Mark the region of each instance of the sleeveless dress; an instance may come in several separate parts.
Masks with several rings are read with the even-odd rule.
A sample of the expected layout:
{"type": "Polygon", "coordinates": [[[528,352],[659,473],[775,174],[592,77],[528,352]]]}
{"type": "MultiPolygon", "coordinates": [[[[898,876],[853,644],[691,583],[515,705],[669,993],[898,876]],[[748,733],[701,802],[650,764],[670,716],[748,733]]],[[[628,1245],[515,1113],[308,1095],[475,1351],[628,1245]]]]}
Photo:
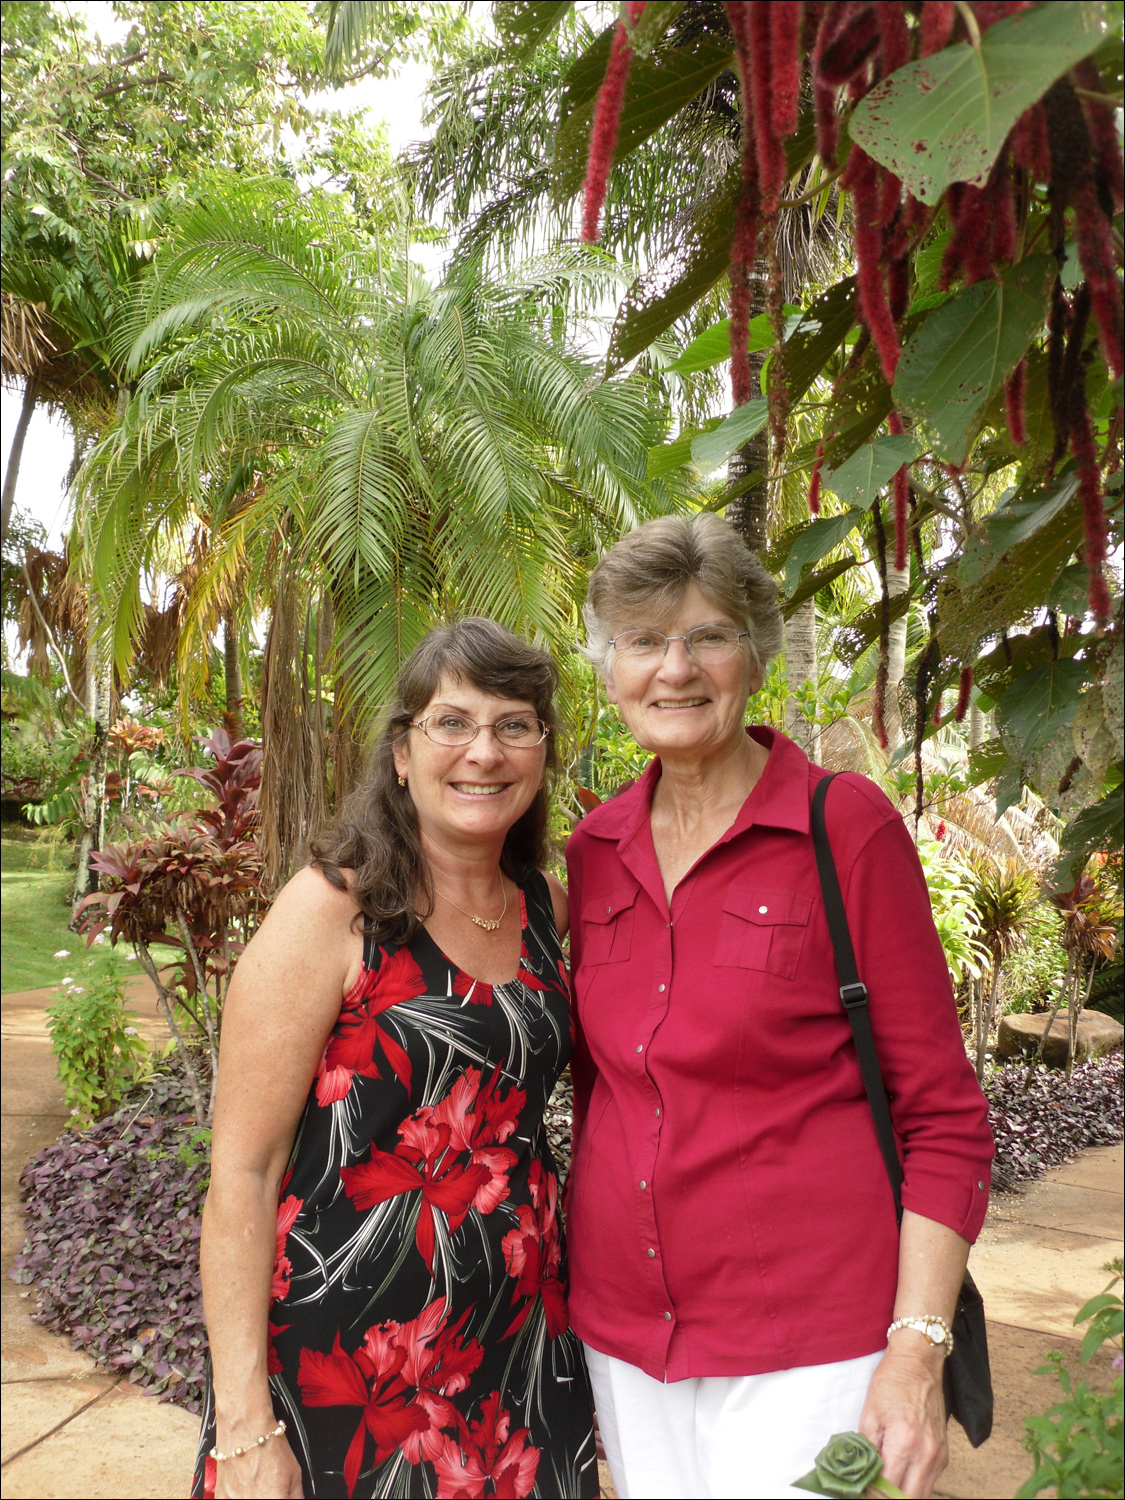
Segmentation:
{"type": "MultiPolygon", "coordinates": [[[[312,1086],[280,1193],[269,1321],[269,1369],[274,1408],[302,1470],[305,1497],[594,1497],[599,1493],[590,1390],[582,1351],[569,1325],[557,1178],[543,1123],[544,1107],[573,1049],[568,989],[546,880],[538,873],[520,893],[521,955],[516,980],[494,986],[471,978],[446,958],[423,928],[406,947],[364,945],[363,970],[345,998],[312,1086]]],[[[192,1496],[213,1496],[215,1484],[213,1391],[208,1380],[192,1496]]]]}

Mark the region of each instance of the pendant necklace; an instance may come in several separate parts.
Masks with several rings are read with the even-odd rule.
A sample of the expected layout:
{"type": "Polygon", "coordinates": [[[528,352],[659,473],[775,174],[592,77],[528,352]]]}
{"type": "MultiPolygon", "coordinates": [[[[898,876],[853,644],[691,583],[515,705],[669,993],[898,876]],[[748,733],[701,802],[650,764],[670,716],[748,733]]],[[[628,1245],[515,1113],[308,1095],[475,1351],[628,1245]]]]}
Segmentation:
{"type": "Polygon", "coordinates": [[[492,919],[477,915],[467,911],[442,892],[435,889],[435,894],[466,916],[469,920],[482,929],[488,932],[495,932],[500,928],[507,910],[508,900],[506,888],[501,877],[501,885],[503,896],[503,907],[499,918],[492,919]]]}

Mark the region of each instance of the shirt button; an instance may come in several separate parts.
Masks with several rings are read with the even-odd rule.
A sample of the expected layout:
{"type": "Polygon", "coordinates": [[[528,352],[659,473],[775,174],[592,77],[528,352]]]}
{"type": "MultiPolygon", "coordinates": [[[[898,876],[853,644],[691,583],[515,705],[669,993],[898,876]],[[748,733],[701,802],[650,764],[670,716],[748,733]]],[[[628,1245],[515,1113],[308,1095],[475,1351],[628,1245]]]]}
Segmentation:
{"type": "Polygon", "coordinates": [[[658,986],[658,993],[664,993],[666,988],[666,987],[663,983],[658,986]]]}
{"type": "Polygon", "coordinates": [[[607,915],[612,913],[612,906],[606,906],[606,913],[607,915]]]}
{"type": "Polygon", "coordinates": [[[655,1116],[658,1117],[661,1115],[661,1109],[657,1106],[654,1111],[655,1116]]]}
{"type": "Polygon", "coordinates": [[[636,1048],[636,1052],[639,1054],[643,1052],[643,1045],[638,1045],[636,1048]]]}
{"type": "Polygon", "coordinates": [[[981,1179],[978,1183],[978,1189],[983,1190],[985,1189],[985,1182],[981,1179]]]}
{"type": "Polygon", "coordinates": [[[649,1258],[655,1258],[656,1252],[654,1248],[650,1248],[646,1251],[649,1258]]]}
{"type": "Polygon", "coordinates": [[[672,1321],[672,1313],[669,1311],[665,1311],[664,1316],[666,1321],[672,1321]]]}
{"type": "Polygon", "coordinates": [[[765,904],[758,907],[759,914],[767,914],[768,908],[765,904]]]}
{"type": "Polygon", "coordinates": [[[647,1185],[646,1181],[642,1179],[639,1184],[640,1190],[645,1190],[647,1185]]]}

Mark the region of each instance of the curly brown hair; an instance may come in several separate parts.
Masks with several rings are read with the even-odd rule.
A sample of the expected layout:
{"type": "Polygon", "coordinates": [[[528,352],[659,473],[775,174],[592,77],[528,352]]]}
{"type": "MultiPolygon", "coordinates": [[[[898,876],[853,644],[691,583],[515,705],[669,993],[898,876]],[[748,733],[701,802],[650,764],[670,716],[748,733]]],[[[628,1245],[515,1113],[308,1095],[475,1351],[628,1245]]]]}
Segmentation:
{"type": "Polygon", "coordinates": [[[501,857],[501,870],[520,885],[545,864],[549,853],[548,822],[551,782],[558,767],[558,724],[554,702],[559,673],[552,658],[491,619],[473,616],[431,631],[403,664],[396,679],[394,701],[374,750],[368,773],[334,818],[310,839],[311,862],[336,889],[349,890],[361,907],[356,920],[380,943],[408,944],[433,908],[433,882],[421,842],[415,810],[408,788],[399,785],[393,757],[394,746],[408,734],[412,722],[432,699],[443,677],[465,682],[490,695],[529,702],[549,731],[545,742],[547,775],[532,804],[508,831],[501,857]],[[428,892],[427,910],[418,910],[418,892],[428,892]],[[350,887],[341,872],[346,869],[355,873],[350,887]]]}

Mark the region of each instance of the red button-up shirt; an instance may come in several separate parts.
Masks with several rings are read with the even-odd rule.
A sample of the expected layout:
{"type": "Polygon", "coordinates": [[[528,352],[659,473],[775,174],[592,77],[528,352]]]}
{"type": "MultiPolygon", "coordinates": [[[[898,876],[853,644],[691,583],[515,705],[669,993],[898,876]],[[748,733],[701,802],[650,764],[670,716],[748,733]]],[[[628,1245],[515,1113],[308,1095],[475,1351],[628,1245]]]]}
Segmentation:
{"type": "MultiPolygon", "coordinates": [[[[576,1146],[569,1189],[570,1308],[573,1325],[583,1341],[660,1379],[749,1374],[853,1358],[884,1348],[896,1290],[898,1237],[893,1202],[839,989],[810,835],[810,795],[823,772],[780,732],[758,727],[749,732],[770,751],[766,768],[732,825],[676,887],[669,910],[651,836],[650,807],[659,761],[630,790],[585,817],[568,843],[572,968],[579,1031],[573,1063],[576,1146]]],[[[984,1219],[992,1148],[985,1101],[966,1056],[949,978],[916,851],[901,816],[872,781],[847,773],[827,794],[827,822],[904,1168],[903,1205],[974,1240],[984,1219]]]]}

